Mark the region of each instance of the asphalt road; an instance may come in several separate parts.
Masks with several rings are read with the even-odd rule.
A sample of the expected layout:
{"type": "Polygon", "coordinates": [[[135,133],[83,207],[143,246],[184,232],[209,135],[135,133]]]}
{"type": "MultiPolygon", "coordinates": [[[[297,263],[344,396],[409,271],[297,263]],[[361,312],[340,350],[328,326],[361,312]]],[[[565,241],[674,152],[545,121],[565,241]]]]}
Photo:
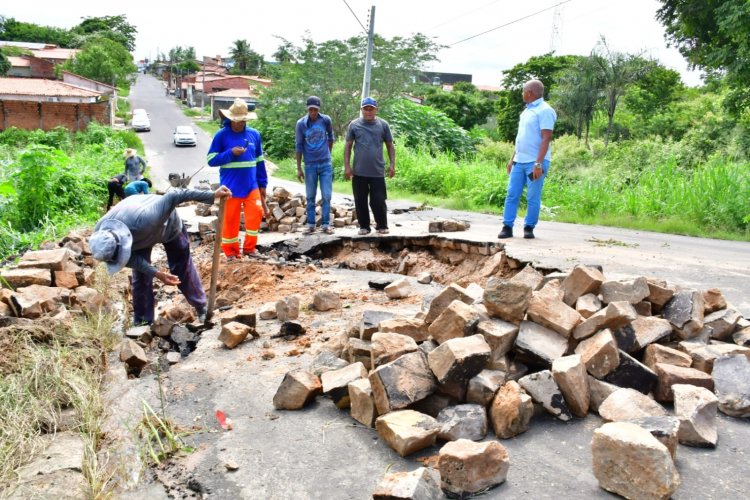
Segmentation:
{"type": "MultiPolygon", "coordinates": [[[[376,438],[375,431],[356,425],[348,415],[323,398],[301,412],[275,412],[270,402],[286,370],[308,366],[310,354],[297,357],[280,356],[268,361],[261,360],[262,341],[279,330],[277,321],[260,321],[261,341],[246,342],[232,351],[222,348],[215,330],[204,332],[197,349],[189,358],[171,368],[165,379],[169,415],[183,425],[194,424],[216,430],[214,411],[222,408],[234,421],[234,431],[199,433],[189,439],[199,449],[182,461],[212,498],[327,499],[367,499],[385,471],[411,470],[419,465],[414,456],[401,458],[376,438]],[[240,470],[228,473],[223,464],[233,460],[240,470]]],[[[746,316],[750,316],[750,244],[541,221],[535,241],[516,238],[505,242],[507,254],[546,270],[566,270],[578,263],[601,264],[607,277],[657,276],[675,284],[700,288],[718,287],[746,316]]],[[[536,417],[529,431],[503,443],[510,452],[511,466],[506,484],[487,493],[484,498],[518,497],[544,499],[614,498],[598,488],[591,470],[590,440],[593,430],[603,423],[596,414],[564,424],[546,416],[536,417]]],[[[677,464],[683,481],[674,499],[745,498],[750,488],[747,466],[750,447],[748,421],[719,415],[719,447],[714,450],[679,446],[677,464]]],[[[190,123],[153,77],[141,75],[131,94],[132,107],[143,107],[151,113],[152,131],[141,134],[154,179],[165,187],[168,172],[191,174],[203,165],[210,138],[198,129],[198,147],[181,149],[172,146],[171,135],[174,125],[190,123]]],[[[437,210],[389,216],[392,235],[427,234],[427,221],[439,215],[469,220],[473,227],[465,233],[454,233],[456,238],[494,242],[501,225],[496,216],[437,210]]],[[[345,279],[350,286],[366,288],[368,274],[329,269],[331,279],[345,279]]],[[[274,179],[270,182],[301,193],[303,185],[274,179]]],[[[300,235],[263,234],[261,243],[300,235]]],[[[197,177],[217,181],[217,172],[207,167],[197,177]]],[[[409,203],[389,200],[389,207],[409,208],[409,203]]],[[[319,324],[335,328],[323,315],[319,324]]],[[[421,455],[434,455],[438,448],[430,448],[421,455]]],[[[353,234],[356,229],[343,229],[337,234],[353,234]]]]}

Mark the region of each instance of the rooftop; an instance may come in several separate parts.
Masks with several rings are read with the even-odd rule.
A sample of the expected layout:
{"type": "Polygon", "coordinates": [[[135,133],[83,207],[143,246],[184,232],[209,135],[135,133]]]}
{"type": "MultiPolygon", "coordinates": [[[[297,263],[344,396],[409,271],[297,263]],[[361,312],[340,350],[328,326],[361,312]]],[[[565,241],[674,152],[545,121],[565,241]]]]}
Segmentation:
{"type": "Polygon", "coordinates": [[[58,81],[52,80],[29,78],[0,78],[0,96],[7,95],[45,97],[70,97],[93,98],[100,97],[102,93],[86,89],[58,81]]]}

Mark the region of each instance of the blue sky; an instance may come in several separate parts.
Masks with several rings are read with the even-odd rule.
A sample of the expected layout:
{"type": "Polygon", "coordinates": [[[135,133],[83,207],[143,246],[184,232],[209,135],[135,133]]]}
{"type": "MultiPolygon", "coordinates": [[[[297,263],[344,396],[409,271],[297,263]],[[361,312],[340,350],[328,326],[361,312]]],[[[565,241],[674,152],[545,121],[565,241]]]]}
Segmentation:
{"type": "Polygon", "coordinates": [[[38,0],[34,2],[8,2],[0,10],[3,15],[22,21],[68,28],[79,23],[83,17],[124,14],[139,30],[135,55],[137,59],[156,56],[157,50],[164,52],[177,45],[195,47],[198,56],[226,54],[234,39],[247,39],[253,49],[270,59],[279,44],[278,35],[298,44],[306,32],[317,42],[354,36],[363,31],[348,4],[365,27],[371,6],[376,6],[375,31],[384,37],[407,36],[420,31],[443,45],[453,45],[438,54],[440,61],[427,68],[435,71],[473,74],[474,84],[499,86],[503,70],[556,47],[556,54],[588,54],[603,34],[611,49],[623,52],[642,53],[681,73],[686,84],[700,85],[699,72],[688,71],[686,62],[675,48],[666,48],[663,28],[654,18],[661,3],[656,0],[570,0],[559,7],[558,37],[553,37],[554,5],[564,0],[541,0],[537,2],[522,2],[507,0],[463,0],[459,2],[440,0],[322,0],[318,2],[291,0],[203,4],[133,0],[115,4],[100,0],[76,0],[74,10],[69,3],[49,0],[38,0]],[[513,23],[462,43],[454,42],[509,23],[513,23]],[[210,12],[210,5],[217,5],[217,12],[210,12]],[[524,20],[519,19],[549,8],[524,20]],[[204,5],[201,11],[194,5],[204,5]]]}

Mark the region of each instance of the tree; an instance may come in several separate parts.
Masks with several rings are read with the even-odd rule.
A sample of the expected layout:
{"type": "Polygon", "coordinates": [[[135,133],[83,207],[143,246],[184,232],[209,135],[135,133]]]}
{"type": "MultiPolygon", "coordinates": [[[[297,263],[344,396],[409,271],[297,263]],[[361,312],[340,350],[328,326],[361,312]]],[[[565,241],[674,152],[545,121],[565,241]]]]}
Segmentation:
{"type": "Polygon", "coordinates": [[[127,22],[127,17],[124,15],[97,17],[87,17],[77,26],[71,29],[71,33],[75,36],[76,43],[83,45],[90,37],[108,38],[125,46],[129,52],[135,51],[135,40],[137,32],[136,27],[127,22]]]}
{"type": "Polygon", "coordinates": [[[478,92],[475,86],[467,82],[458,82],[449,93],[438,87],[430,87],[425,97],[424,104],[442,111],[456,123],[466,130],[470,130],[474,126],[483,125],[494,109],[493,102],[485,96],[478,92]]]}
{"type": "MultiPolygon", "coordinates": [[[[342,137],[350,120],[358,115],[367,38],[361,36],[343,40],[331,40],[316,44],[311,38],[303,38],[301,47],[284,41],[284,47],[291,57],[288,62],[276,65],[274,69],[279,74],[273,87],[265,88],[260,97],[258,126],[263,133],[264,147],[269,150],[269,155],[281,157],[292,153],[294,145],[294,126],[297,119],[305,113],[305,98],[312,94],[321,97],[323,104],[323,112],[331,116],[336,136],[342,137]]],[[[396,38],[388,40],[378,36],[374,42],[371,94],[378,99],[380,108],[387,107],[394,97],[404,92],[410,84],[413,75],[418,74],[426,62],[434,60],[437,46],[423,35],[418,34],[408,38],[396,38]]]]}
{"type": "Polygon", "coordinates": [[[639,56],[616,52],[610,50],[603,36],[592,52],[591,57],[605,97],[605,108],[608,118],[608,124],[605,137],[605,148],[608,144],[614,121],[614,117],[619,100],[631,84],[641,78],[647,72],[647,66],[644,59],[639,56]]]}
{"type": "Polygon", "coordinates": [[[642,77],[635,81],[626,93],[623,99],[629,110],[645,118],[664,110],[684,93],[685,87],[678,72],[667,68],[655,61],[643,61],[645,72],[642,77]]]}
{"type": "Polygon", "coordinates": [[[7,74],[7,73],[11,68],[11,64],[10,62],[2,51],[0,51],[0,76],[3,76],[7,74]]]}
{"type": "Polygon", "coordinates": [[[282,42],[272,56],[274,60],[280,63],[286,63],[295,62],[293,54],[294,47],[292,43],[280,37],[278,37],[282,42]]]}
{"type": "Polygon", "coordinates": [[[129,86],[128,76],[137,71],[131,55],[124,46],[107,38],[93,38],[88,41],[74,59],[63,64],[64,69],[80,75],[100,82],[122,86],[129,86]]]}
{"type": "Polygon", "coordinates": [[[725,104],[732,113],[738,114],[750,105],[750,90],[746,84],[750,79],[750,4],[745,0],[661,0],[662,6],[657,12],[656,17],[665,26],[667,41],[676,46],[693,67],[699,67],[709,72],[716,71],[726,74],[727,82],[731,88],[731,93],[725,104]]]}
{"type": "Polygon", "coordinates": [[[578,138],[584,135],[587,147],[590,127],[596,109],[603,95],[602,83],[599,77],[592,57],[579,58],[575,65],[563,71],[558,77],[557,83],[550,97],[554,102],[556,110],[560,113],[561,122],[565,120],[570,121],[578,138]]]}
{"type": "Polygon", "coordinates": [[[69,31],[61,28],[42,26],[31,23],[21,22],[17,21],[13,18],[0,17],[0,39],[8,41],[15,41],[54,44],[63,47],[70,47],[72,37],[69,31]]]}
{"type": "Polygon", "coordinates": [[[233,47],[230,47],[230,56],[235,60],[235,65],[232,69],[232,74],[260,74],[263,64],[263,60],[262,56],[250,48],[250,44],[245,39],[233,41],[233,47]]]}

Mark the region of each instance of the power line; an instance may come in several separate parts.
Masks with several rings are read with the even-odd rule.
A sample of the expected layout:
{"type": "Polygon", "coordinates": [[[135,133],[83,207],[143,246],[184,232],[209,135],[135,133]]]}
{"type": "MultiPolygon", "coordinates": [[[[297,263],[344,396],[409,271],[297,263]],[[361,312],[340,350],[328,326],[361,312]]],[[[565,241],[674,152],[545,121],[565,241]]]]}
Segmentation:
{"type": "Polygon", "coordinates": [[[362,28],[362,30],[366,33],[368,33],[368,30],[367,30],[349,5],[347,1],[348,0],[343,0],[343,1],[351,13],[357,21],[362,28]]]}
{"type": "Polygon", "coordinates": [[[456,20],[478,11],[486,8],[494,4],[499,2],[501,0],[494,0],[494,1],[472,10],[459,15],[454,16],[450,19],[446,21],[431,27],[428,31],[431,31],[446,24],[452,23],[456,20]]]}
{"type": "Polygon", "coordinates": [[[516,23],[552,9],[569,2],[573,0],[565,0],[549,7],[533,13],[514,20],[499,26],[471,36],[458,41],[448,45],[448,48],[458,44],[472,39],[488,33],[499,29],[516,23]]]}

